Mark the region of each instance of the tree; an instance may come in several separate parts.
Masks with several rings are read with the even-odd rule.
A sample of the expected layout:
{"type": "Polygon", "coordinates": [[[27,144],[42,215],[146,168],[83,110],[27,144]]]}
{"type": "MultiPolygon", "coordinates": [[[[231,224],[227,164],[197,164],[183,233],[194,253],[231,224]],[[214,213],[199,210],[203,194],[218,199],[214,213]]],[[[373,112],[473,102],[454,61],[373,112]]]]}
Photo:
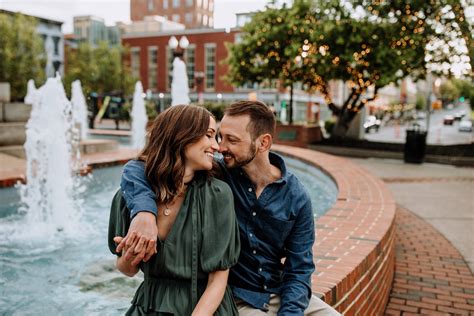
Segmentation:
{"type": "Polygon", "coordinates": [[[9,82],[11,87],[11,98],[14,100],[20,100],[24,98],[26,91],[27,81],[32,78],[37,82],[43,82],[45,78],[44,68],[45,66],[45,55],[43,41],[36,31],[36,25],[37,23],[35,19],[24,15],[15,13],[11,14],[0,13],[0,82],[9,82]]]}
{"type": "Polygon", "coordinates": [[[117,46],[109,47],[104,41],[95,48],[87,43],[81,43],[77,49],[68,48],[66,53],[67,55],[67,63],[65,71],[65,83],[67,91],[70,91],[72,81],[76,80],[80,80],[85,94],[87,95],[92,92],[96,92],[100,94],[107,93],[114,93],[127,95],[131,94],[133,90],[134,78],[132,78],[130,70],[123,57],[128,51],[122,46],[117,46]]]}
{"type": "Polygon", "coordinates": [[[229,66],[229,71],[227,78],[231,83],[241,86],[249,83],[256,83],[266,87],[276,83],[290,89],[289,123],[293,123],[293,94],[294,84],[302,81],[308,65],[302,63],[301,55],[303,46],[309,43],[310,34],[315,20],[311,13],[309,4],[305,2],[300,6],[284,7],[278,8],[271,4],[263,11],[257,12],[252,18],[251,22],[244,25],[239,42],[228,46],[230,53],[227,62],[229,66]]]}

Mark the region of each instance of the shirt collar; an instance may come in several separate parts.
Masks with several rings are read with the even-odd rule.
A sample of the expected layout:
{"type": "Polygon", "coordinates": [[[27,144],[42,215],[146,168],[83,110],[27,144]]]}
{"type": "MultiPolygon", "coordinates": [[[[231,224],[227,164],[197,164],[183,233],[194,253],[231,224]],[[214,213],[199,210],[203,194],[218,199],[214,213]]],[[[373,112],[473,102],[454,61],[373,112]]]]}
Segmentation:
{"type": "Polygon", "coordinates": [[[285,162],[281,156],[273,152],[269,152],[269,159],[271,164],[280,169],[281,174],[281,178],[275,181],[274,183],[278,183],[285,184],[288,180],[288,174],[285,162]]]}

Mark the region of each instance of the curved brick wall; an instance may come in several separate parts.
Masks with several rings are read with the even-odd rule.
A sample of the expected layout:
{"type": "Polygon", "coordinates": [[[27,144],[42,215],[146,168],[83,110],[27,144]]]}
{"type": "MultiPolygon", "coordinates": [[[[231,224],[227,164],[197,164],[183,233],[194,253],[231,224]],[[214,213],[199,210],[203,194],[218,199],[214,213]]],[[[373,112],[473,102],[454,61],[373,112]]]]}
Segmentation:
{"type": "Polygon", "coordinates": [[[302,148],[274,145],[272,150],[304,161],[321,169],[333,178],[339,189],[337,200],[331,209],[316,222],[316,241],[313,248],[316,271],[313,275],[312,284],[313,292],[345,315],[363,314],[368,315],[383,315],[389,296],[394,273],[395,253],[395,232],[394,228],[395,204],[393,197],[383,182],[362,168],[345,159],[302,148]]]}

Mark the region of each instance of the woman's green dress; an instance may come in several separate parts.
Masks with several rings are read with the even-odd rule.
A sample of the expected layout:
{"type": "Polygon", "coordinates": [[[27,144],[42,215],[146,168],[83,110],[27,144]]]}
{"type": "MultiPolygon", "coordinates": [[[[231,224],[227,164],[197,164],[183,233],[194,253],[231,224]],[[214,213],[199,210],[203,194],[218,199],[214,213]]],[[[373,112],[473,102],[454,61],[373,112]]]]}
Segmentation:
{"type": "MultiPolygon", "coordinates": [[[[176,315],[180,316],[191,315],[193,309],[206,288],[209,272],[231,268],[237,262],[240,249],[238,226],[235,217],[233,197],[230,189],[227,184],[217,179],[207,180],[203,178],[193,180],[189,186],[183,203],[172,227],[165,241],[158,240],[157,253],[147,263],[142,263],[140,267],[144,274],[145,279],[139,287],[132,301],[132,305],[126,315],[176,315]]],[[[116,246],[113,240],[114,236],[126,236],[130,223],[130,216],[120,189],[113,199],[110,216],[108,239],[109,247],[112,253],[119,255],[115,251],[116,246]]],[[[214,315],[238,315],[230,288],[227,287],[222,302],[214,315]]]]}

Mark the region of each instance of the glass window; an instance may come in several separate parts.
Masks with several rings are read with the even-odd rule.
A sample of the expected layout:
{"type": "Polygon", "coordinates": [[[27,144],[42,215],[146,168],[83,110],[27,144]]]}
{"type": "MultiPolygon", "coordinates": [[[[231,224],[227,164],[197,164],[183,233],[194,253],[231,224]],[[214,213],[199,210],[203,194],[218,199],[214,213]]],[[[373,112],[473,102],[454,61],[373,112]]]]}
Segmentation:
{"type": "Polygon", "coordinates": [[[173,8],[179,8],[180,6],[180,0],[173,0],[173,8]]]}
{"type": "Polygon", "coordinates": [[[203,25],[207,26],[208,24],[208,16],[207,15],[203,15],[203,25]]]}
{"type": "Polygon", "coordinates": [[[131,50],[131,64],[132,76],[137,79],[141,78],[140,77],[140,48],[138,47],[132,47],[131,50]]]}
{"type": "Polygon", "coordinates": [[[197,7],[200,8],[201,8],[202,4],[202,0],[197,0],[197,7]]]}
{"type": "Polygon", "coordinates": [[[188,7],[192,7],[194,4],[194,0],[186,0],[186,6],[188,7]]]}
{"type": "Polygon", "coordinates": [[[60,37],[54,36],[51,38],[53,39],[54,47],[54,55],[59,55],[59,45],[60,37]]]}
{"type": "Polygon", "coordinates": [[[193,20],[193,14],[191,13],[186,13],[185,16],[185,23],[188,24],[192,24],[193,20]]]}
{"type": "Polygon", "coordinates": [[[205,75],[206,85],[206,89],[214,89],[215,87],[215,67],[216,49],[215,45],[210,44],[212,45],[206,45],[205,50],[205,69],[206,73],[205,75]]]}
{"type": "Polygon", "coordinates": [[[157,62],[158,54],[158,48],[155,46],[148,48],[148,89],[151,89],[152,91],[156,91],[157,87],[157,78],[158,60],[157,62]]]}
{"type": "Polygon", "coordinates": [[[163,9],[168,9],[168,0],[163,0],[163,9]]]}
{"type": "Polygon", "coordinates": [[[206,9],[208,8],[208,0],[203,0],[203,8],[206,9]]]}
{"type": "Polygon", "coordinates": [[[172,88],[171,87],[172,79],[173,63],[174,57],[171,48],[167,47],[167,75],[168,73],[167,80],[168,80],[167,85],[168,89],[172,88]]]}
{"type": "Polygon", "coordinates": [[[211,26],[212,28],[213,24],[213,18],[211,17],[209,17],[209,26],[211,26]]]}
{"type": "Polygon", "coordinates": [[[186,66],[188,79],[188,83],[189,89],[194,89],[195,83],[194,77],[195,67],[195,47],[193,46],[189,46],[186,50],[186,55],[185,53],[186,59],[186,66]]]}
{"type": "Polygon", "coordinates": [[[154,9],[154,0],[148,0],[147,5],[148,3],[148,12],[152,12],[154,9]]]}

